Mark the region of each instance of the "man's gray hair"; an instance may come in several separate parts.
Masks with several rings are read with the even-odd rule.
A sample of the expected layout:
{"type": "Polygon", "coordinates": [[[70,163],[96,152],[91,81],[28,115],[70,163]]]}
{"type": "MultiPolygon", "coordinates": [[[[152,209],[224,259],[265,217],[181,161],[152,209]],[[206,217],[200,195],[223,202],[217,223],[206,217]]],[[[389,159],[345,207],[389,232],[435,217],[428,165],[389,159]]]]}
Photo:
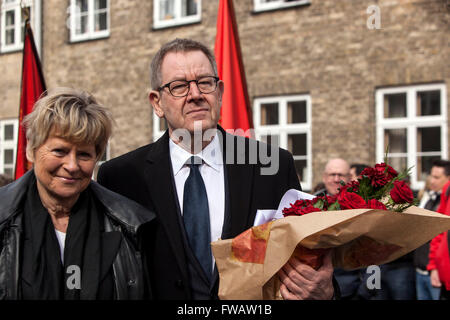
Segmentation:
{"type": "Polygon", "coordinates": [[[210,62],[215,76],[218,76],[217,66],[216,61],[214,55],[206,46],[199,42],[191,39],[181,39],[177,38],[163,45],[158,51],[153,58],[151,64],[150,78],[152,90],[156,90],[162,85],[161,80],[162,82],[161,68],[163,60],[166,54],[170,52],[181,52],[200,51],[204,53],[210,62]]]}

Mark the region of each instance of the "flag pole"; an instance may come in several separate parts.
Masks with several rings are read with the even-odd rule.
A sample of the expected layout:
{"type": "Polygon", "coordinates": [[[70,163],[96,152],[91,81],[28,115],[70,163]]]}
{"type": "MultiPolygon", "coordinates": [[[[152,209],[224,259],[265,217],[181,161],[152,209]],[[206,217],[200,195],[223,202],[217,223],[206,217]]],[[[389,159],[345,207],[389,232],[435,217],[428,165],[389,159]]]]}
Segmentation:
{"type": "Polygon", "coordinates": [[[23,51],[20,93],[20,103],[18,119],[18,133],[16,155],[16,160],[14,174],[14,178],[17,179],[21,177],[31,166],[26,157],[26,134],[25,129],[22,124],[23,118],[32,111],[34,104],[46,89],[45,82],[38,53],[35,44],[32,29],[30,23],[30,12],[29,7],[24,6],[23,0],[21,2],[21,12],[25,21],[25,26],[23,44],[23,51]]]}

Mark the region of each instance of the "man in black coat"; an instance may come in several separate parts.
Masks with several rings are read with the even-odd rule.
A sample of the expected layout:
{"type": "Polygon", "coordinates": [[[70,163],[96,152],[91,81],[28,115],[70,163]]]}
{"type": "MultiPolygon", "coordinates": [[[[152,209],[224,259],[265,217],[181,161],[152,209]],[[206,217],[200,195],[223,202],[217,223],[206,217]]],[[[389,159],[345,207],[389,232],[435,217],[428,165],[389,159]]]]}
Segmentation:
{"type": "MultiPolygon", "coordinates": [[[[155,56],[152,62],[151,75],[152,89],[149,98],[156,114],[167,121],[168,131],[156,142],[109,161],[100,168],[97,180],[108,188],[134,200],[155,212],[158,223],[148,239],[150,254],[148,264],[151,276],[153,296],[157,299],[217,299],[218,277],[209,242],[234,237],[252,226],[258,209],[276,209],[284,193],[291,188],[301,189],[295,169],[292,155],[285,150],[271,147],[256,141],[228,134],[218,124],[224,83],[217,77],[217,69],[214,56],[203,44],[187,39],[177,39],[164,45],[155,56]],[[205,210],[204,218],[197,220],[196,214],[200,215],[205,210]],[[206,232],[206,250],[202,242],[206,232]]],[[[324,265],[317,271],[293,258],[278,272],[282,283],[280,291],[284,299],[331,299],[333,295],[331,253],[324,259],[324,265]]]]}

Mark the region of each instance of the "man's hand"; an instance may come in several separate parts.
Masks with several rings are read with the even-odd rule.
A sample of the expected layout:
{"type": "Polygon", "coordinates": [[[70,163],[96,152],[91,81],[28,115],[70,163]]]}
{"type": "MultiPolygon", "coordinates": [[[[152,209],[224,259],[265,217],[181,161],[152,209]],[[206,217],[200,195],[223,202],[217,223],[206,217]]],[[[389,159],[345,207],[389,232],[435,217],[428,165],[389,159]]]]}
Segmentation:
{"type": "Polygon", "coordinates": [[[300,262],[297,258],[293,257],[288,261],[278,273],[281,281],[280,292],[284,300],[330,300],[333,296],[334,290],[332,282],[333,268],[330,249],[324,257],[322,266],[317,271],[306,264],[300,262]]]}
{"type": "Polygon", "coordinates": [[[434,287],[441,287],[441,282],[439,276],[438,271],[437,269],[433,269],[432,271],[431,269],[430,275],[431,285],[434,287]]]}

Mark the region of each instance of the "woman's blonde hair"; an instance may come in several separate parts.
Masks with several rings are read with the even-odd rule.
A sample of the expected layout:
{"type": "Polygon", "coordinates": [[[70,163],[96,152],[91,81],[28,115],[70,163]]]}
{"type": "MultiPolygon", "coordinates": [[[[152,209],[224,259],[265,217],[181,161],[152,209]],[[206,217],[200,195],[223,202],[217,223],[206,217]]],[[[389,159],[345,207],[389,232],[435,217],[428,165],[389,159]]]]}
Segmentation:
{"type": "Polygon", "coordinates": [[[103,106],[89,93],[81,90],[61,87],[49,90],[35,103],[33,111],[24,118],[23,124],[26,129],[27,145],[27,155],[32,155],[37,148],[44,144],[51,132],[55,132],[60,137],[77,144],[91,144],[95,145],[97,161],[100,159],[105,151],[107,144],[112,132],[113,120],[109,111],[103,106]]]}

